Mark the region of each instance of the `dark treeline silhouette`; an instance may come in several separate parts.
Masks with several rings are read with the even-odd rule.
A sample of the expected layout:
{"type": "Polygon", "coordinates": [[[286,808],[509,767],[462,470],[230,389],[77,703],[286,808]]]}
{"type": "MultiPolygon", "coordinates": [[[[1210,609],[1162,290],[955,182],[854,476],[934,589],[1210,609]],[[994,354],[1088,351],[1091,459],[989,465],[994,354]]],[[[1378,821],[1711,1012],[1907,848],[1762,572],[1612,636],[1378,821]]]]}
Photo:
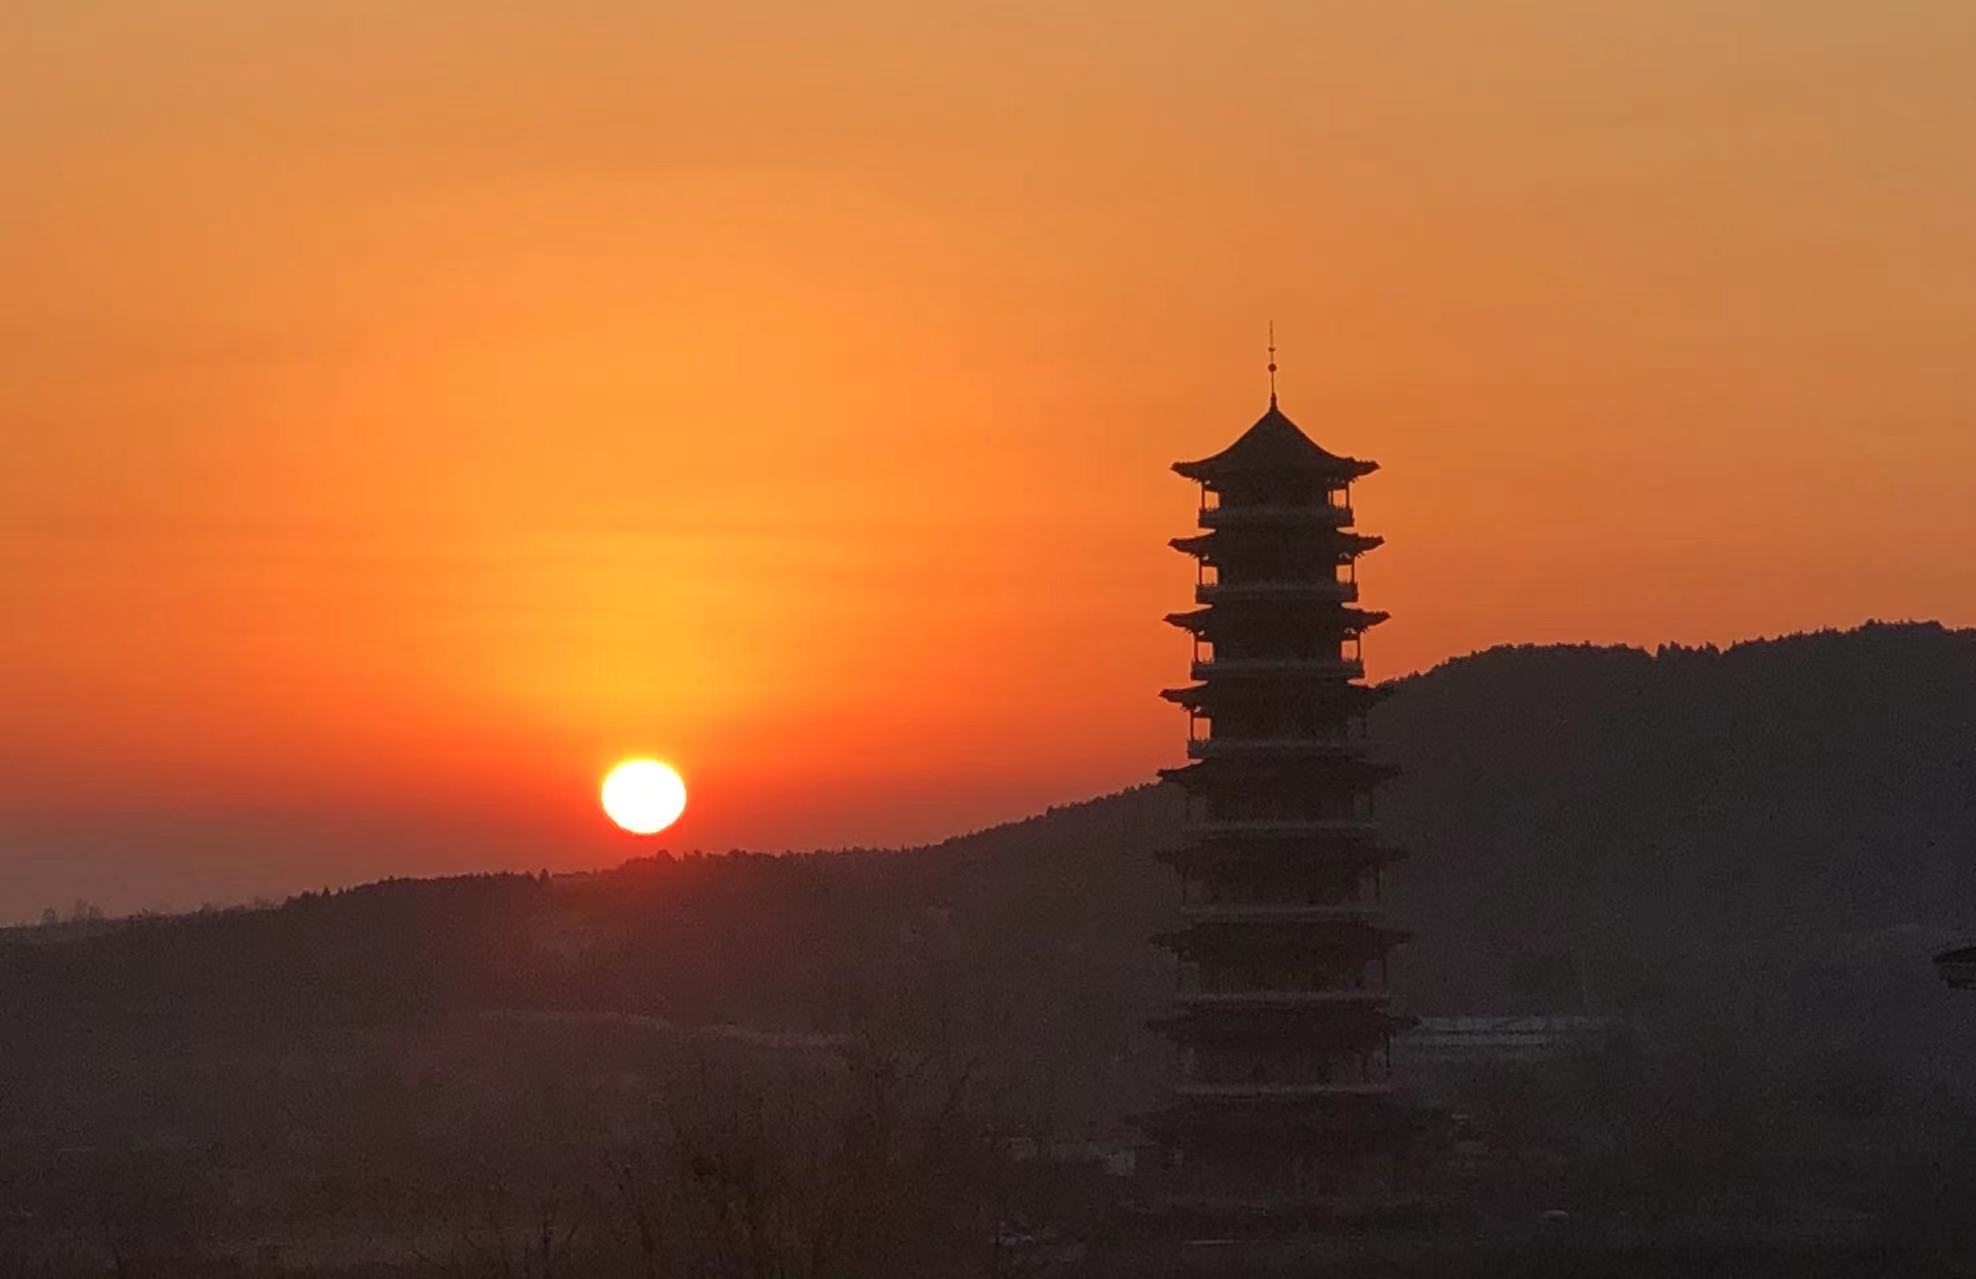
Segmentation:
{"type": "MultiPolygon", "coordinates": [[[[284,1247],[280,1265],[352,1270],[363,1257],[426,1258],[436,1273],[619,1273],[729,1274],[988,1273],[1008,1263],[991,1245],[1049,1211],[997,1161],[1009,1138],[1110,1133],[1160,1096],[1171,1062],[1144,1026],[1173,989],[1167,957],[1145,942],[1176,910],[1171,873],[1152,855],[1176,837],[1178,796],[1149,786],[909,852],[659,856],[600,873],[391,881],[262,907],[128,921],[62,920],[0,934],[0,1258],[121,1258],[127,1274],[164,1257],[284,1247]],[[909,1238],[829,1236],[862,1199],[920,1192],[909,1238]]],[[[1976,917],[1976,634],[1924,625],[1877,626],[1713,649],[1529,648],[1491,650],[1400,682],[1372,728],[1404,775],[1382,798],[1381,822],[1415,854],[1388,884],[1396,916],[1419,934],[1394,973],[1401,1005],[1419,1013],[1589,1012],[1616,1027],[1605,1051],[1537,1080],[1505,1070],[1450,1099],[1489,1146],[1475,1201],[1620,1207],[1629,1214],[1856,1220],[1951,1256],[1969,1176],[1976,1009],[1935,980],[1928,958],[1976,917]]],[[[1048,1199],[1084,1213],[1089,1186],[1051,1185],[1048,1199]]]]}

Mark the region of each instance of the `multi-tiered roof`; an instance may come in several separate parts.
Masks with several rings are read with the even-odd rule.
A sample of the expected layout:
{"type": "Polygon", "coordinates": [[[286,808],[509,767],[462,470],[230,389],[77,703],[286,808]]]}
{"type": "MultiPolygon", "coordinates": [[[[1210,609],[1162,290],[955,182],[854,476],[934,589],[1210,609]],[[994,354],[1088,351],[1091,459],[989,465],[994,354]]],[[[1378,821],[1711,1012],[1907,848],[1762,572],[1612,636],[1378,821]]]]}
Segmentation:
{"type": "Polygon", "coordinates": [[[1392,1207],[1411,1118],[1385,1072],[1388,1043],[1399,1020],[1389,1011],[1385,982],[1386,953],[1403,938],[1379,910],[1380,869],[1401,854],[1377,839],[1372,795],[1392,771],[1367,757],[1364,717],[1381,693],[1363,683],[1360,637],[1387,615],[1357,607],[1356,560],[1381,540],[1352,531],[1350,485],[1377,464],[1327,452],[1280,412],[1273,395],[1268,412],[1225,451],[1173,468],[1201,485],[1200,533],[1171,543],[1200,564],[1195,609],[1166,619],[1194,636],[1193,684],[1162,693],[1189,711],[1189,764],[1162,773],[1188,793],[1186,841],[1169,856],[1182,880],[1181,928],[1154,939],[1177,954],[1183,980],[1173,1013],[1156,1024],[1181,1047],[1185,1075],[1171,1104],[1147,1123],[1179,1153],[1181,1188],[1175,1199],[1210,1214],[1312,1220],[1362,1217],[1392,1207]]]}

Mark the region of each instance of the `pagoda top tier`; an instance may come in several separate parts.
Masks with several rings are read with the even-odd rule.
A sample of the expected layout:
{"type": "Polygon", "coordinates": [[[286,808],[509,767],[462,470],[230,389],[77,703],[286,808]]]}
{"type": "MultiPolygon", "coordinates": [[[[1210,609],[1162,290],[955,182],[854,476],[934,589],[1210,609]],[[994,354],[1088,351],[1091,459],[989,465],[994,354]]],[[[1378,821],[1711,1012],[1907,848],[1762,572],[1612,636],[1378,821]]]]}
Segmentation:
{"type": "Polygon", "coordinates": [[[1376,471],[1378,463],[1331,454],[1313,441],[1278,408],[1273,396],[1268,410],[1230,446],[1208,458],[1174,463],[1172,469],[1182,476],[1212,485],[1227,478],[1297,473],[1344,482],[1376,471]]]}

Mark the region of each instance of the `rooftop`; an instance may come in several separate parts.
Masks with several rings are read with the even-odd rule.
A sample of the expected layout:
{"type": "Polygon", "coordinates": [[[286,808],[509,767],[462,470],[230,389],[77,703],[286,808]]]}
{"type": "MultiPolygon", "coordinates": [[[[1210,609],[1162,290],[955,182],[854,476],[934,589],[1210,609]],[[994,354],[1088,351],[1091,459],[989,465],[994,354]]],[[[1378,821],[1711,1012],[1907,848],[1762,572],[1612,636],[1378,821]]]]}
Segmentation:
{"type": "Polygon", "coordinates": [[[1267,411],[1229,447],[1207,458],[1175,463],[1172,469],[1185,477],[1211,483],[1218,479],[1243,475],[1296,472],[1347,480],[1368,474],[1377,468],[1377,463],[1336,455],[1320,447],[1280,410],[1273,398],[1267,411]]]}

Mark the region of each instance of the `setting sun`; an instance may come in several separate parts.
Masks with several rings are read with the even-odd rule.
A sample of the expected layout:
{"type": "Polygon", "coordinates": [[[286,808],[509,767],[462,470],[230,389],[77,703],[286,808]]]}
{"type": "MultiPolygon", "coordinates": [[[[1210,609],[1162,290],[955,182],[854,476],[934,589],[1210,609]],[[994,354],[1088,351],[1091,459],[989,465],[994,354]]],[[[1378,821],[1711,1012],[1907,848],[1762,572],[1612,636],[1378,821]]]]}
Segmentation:
{"type": "Polygon", "coordinates": [[[669,765],[652,759],[635,759],[623,762],[612,769],[602,784],[601,799],[605,813],[620,827],[633,834],[648,835],[664,830],[678,820],[686,806],[686,788],[681,775],[669,765]]]}

